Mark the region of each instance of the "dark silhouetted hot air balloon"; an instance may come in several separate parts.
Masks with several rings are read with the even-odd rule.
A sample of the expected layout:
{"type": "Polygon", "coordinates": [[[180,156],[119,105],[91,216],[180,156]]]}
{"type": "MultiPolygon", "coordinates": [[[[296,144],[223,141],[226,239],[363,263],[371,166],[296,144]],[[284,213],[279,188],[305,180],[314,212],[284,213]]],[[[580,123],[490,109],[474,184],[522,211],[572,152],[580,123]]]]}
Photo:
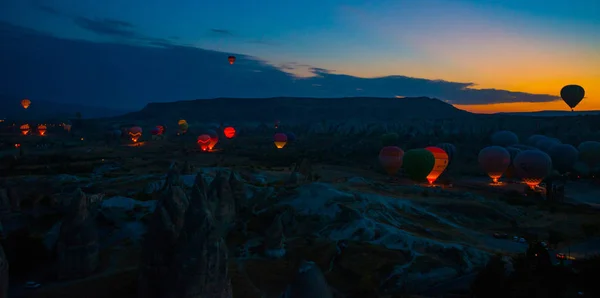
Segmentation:
{"type": "Polygon", "coordinates": [[[186,120],[182,119],[178,121],[179,133],[180,134],[185,134],[189,128],[189,126],[186,120]]]}
{"type": "Polygon", "coordinates": [[[28,109],[31,104],[31,101],[28,99],[25,99],[21,100],[21,105],[24,109],[28,109]]]}
{"type": "Polygon", "coordinates": [[[444,171],[448,165],[449,156],[444,150],[438,147],[431,146],[424,148],[429,151],[433,154],[435,161],[434,166],[430,173],[426,177],[429,183],[432,184],[444,171]]]}
{"type": "Polygon", "coordinates": [[[440,148],[446,152],[448,156],[449,164],[451,164],[455,156],[456,152],[456,148],[453,144],[449,143],[439,143],[441,144],[437,144],[436,147],[440,148]]]}
{"type": "Polygon", "coordinates": [[[587,141],[582,143],[578,146],[579,154],[579,160],[586,164],[588,167],[593,168],[600,166],[600,142],[594,141],[587,141]]]}
{"type": "Polygon", "coordinates": [[[433,154],[428,150],[424,149],[413,149],[406,151],[403,157],[403,165],[404,171],[408,177],[414,181],[418,182],[426,180],[427,176],[431,173],[435,165],[435,158],[433,154]]]}
{"type": "Polygon", "coordinates": [[[224,134],[226,138],[230,139],[235,137],[236,133],[236,131],[234,127],[229,126],[224,129],[224,134]]]}
{"type": "Polygon", "coordinates": [[[492,144],[496,146],[500,146],[504,147],[513,145],[519,143],[519,139],[517,135],[513,132],[504,130],[506,131],[499,131],[493,134],[491,137],[492,144]]]}
{"type": "Polygon", "coordinates": [[[387,133],[383,135],[382,134],[381,140],[382,144],[384,147],[389,146],[397,146],[399,141],[399,135],[395,133],[387,133]]]}
{"type": "Polygon", "coordinates": [[[210,149],[209,147],[211,142],[211,138],[208,134],[204,134],[197,137],[197,143],[202,151],[209,151],[210,149]]]}
{"type": "Polygon", "coordinates": [[[288,138],[288,142],[292,143],[296,141],[296,135],[292,132],[288,132],[284,133],[286,134],[288,138]]]}
{"type": "Polygon", "coordinates": [[[525,150],[518,154],[514,161],[515,174],[522,179],[525,184],[532,188],[536,186],[552,172],[552,161],[549,155],[542,151],[538,150],[525,150]]]}
{"type": "Polygon", "coordinates": [[[490,146],[482,149],[479,153],[478,157],[478,161],[481,167],[488,175],[492,179],[494,183],[498,182],[499,178],[505,173],[511,162],[510,158],[510,154],[505,148],[498,146],[490,146]]]}
{"type": "Polygon", "coordinates": [[[561,89],[560,94],[564,102],[570,107],[572,111],[582,100],[585,96],[585,92],[584,88],[578,85],[569,85],[565,86],[561,89]]]}
{"type": "Polygon", "coordinates": [[[274,136],[274,142],[275,146],[279,149],[282,149],[287,143],[288,139],[286,134],[282,133],[276,133],[274,136]]]}
{"type": "Polygon", "coordinates": [[[211,150],[215,147],[219,140],[219,136],[215,130],[209,129],[210,130],[206,130],[205,134],[209,135],[211,139],[211,141],[209,145],[209,150],[211,150]]]}
{"type": "Polygon", "coordinates": [[[44,136],[46,134],[47,130],[47,126],[43,124],[39,125],[38,125],[37,129],[39,134],[42,136],[44,136]]]}
{"type": "Polygon", "coordinates": [[[236,59],[236,57],[234,56],[229,56],[228,59],[230,65],[233,65],[235,63],[236,59]]]}
{"type": "Polygon", "coordinates": [[[138,126],[134,126],[134,127],[129,128],[128,133],[129,136],[134,143],[137,142],[142,135],[142,128],[138,126]]]}
{"type": "Polygon", "coordinates": [[[543,151],[544,152],[548,153],[551,148],[556,145],[561,144],[561,141],[557,139],[545,137],[545,138],[540,139],[536,144],[535,147],[538,149],[543,151]]]}
{"type": "Polygon", "coordinates": [[[527,144],[531,146],[535,146],[540,140],[547,138],[546,136],[537,134],[533,134],[535,135],[531,135],[527,140],[527,144]]]}
{"type": "Polygon", "coordinates": [[[22,135],[26,135],[29,134],[30,130],[30,128],[29,124],[24,124],[20,126],[20,130],[22,134],[22,135]]]}
{"type": "Polygon", "coordinates": [[[578,160],[579,152],[575,147],[569,144],[556,144],[550,148],[549,152],[554,168],[561,173],[570,172],[577,161],[578,160]]]}
{"type": "Polygon", "coordinates": [[[399,170],[402,167],[404,152],[401,148],[394,146],[389,146],[382,148],[379,154],[379,161],[382,166],[389,175],[395,175],[399,170]]]}

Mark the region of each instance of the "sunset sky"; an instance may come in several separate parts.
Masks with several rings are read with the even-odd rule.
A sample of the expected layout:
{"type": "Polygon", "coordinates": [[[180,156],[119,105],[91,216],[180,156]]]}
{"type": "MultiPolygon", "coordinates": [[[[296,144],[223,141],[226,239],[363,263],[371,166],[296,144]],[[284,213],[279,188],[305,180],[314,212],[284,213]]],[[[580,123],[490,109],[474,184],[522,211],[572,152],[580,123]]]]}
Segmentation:
{"type": "MultiPolygon", "coordinates": [[[[37,0],[4,0],[0,5],[0,19],[17,25],[43,30],[61,37],[100,41],[112,41],[111,37],[100,36],[73,24],[72,16],[120,20],[132,24],[147,36],[169,39],[201,48],[255,56],[275,66],[288,65],[284,70],[302,76],[312,75],[308,70],[309,66],[330,70],[336,73],[368,78],[395,75],[460,82],[474,82],[477,88],[489,88],[540,94],[558,95],[561,87],[567,84],[578,84],[586,88],[586,97],[576,110],[600,110],[600,4],[598,0],[403,0],[307,0],[299,1],[279,0],[231,1],[165,0],[37,0]]],[[[455,105],[460,108],[476,112],[568,110],[565,103],[559,101],[547,103],[515,103],[484,105],[455,105]]]]}

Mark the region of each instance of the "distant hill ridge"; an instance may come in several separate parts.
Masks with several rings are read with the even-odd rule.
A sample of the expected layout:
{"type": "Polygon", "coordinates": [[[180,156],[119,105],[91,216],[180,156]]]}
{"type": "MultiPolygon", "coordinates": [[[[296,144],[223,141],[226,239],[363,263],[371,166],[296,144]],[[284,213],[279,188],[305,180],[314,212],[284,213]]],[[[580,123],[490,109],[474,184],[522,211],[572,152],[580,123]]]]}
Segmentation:
{"type": "Polygon", "coordinates": [[[600,115],[600,111],[596,110],[586,111],[570,111],[550,110],[545,111],[525,112],[510,112],[498,113],[496,114],[503,115],[529,116],[540,117],[552,117],[573,116],[596,115],[600,115]]]}
{"type": "Polygon", "coordinates": [[[425,97],[403,98],[374,98],[358,97],[336,98],[311,98],[278,97],[274,98],[221,98],[159,103],[150,103],[140,111],[127,114],[117,118],[124,120],[176,121],[178,119],[185,119],[189,121],[210,122],[269,122],[284,119],[289,123],[312,123],[325,120],[332,121],[398,121],[404,119],[421,118],[434,119],[453,118],[474,115],[437,99],[425,97]]]}

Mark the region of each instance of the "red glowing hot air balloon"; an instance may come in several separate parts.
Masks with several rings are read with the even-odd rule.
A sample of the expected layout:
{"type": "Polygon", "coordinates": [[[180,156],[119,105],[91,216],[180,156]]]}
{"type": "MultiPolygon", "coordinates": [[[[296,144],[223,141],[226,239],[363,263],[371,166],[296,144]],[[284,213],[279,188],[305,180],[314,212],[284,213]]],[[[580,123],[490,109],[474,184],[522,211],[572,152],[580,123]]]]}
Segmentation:
{"type": "Polygon", "coordinates": [[[229,55],[228,60],[231,66],[232,65],[235,63],[236,59],[236,57],[234,56],[230,56],[229,55]]]}
{"type": "Polygon", "coordinates": [[[489,146],[481,150],[478,156],[478,160],[481,167],[488,175],[492,179],[494,183],[498,182],[499,178],[505,173],[511,163],[511,159],[510,154],[505,148],[497,146],[489,146]]]}
{"type": "Polygon", "coordinates": [[[283,133],[276,133],[274,136],[274,142],[275,146],[279,149],[282,149],[287,143],[287,139],[288,141],[287,135],[283,133]]]}
{"type": "Polygon", "coordinates": [[[449,157],[447,153],[442,149],[438,147],[431,146],[424,148],[429,151],[433,154],[435,159],[435,163],[433,168],[427,177],[428,182],[431,184],[442,174],[448,165],[449,157]]]}
{"type": "Polygon", "coordinates": [[[197,143],[202,151],[209,151],[210,149],[209,147],[211,142],[211,138],[210,135],[206,134],[204,134],[197,137],[197,143]]]}
{"type": "Polygon", "coordinates": [[[29,124],[24,124],[20,126],[20,130],[22,134],[22,135],[26,135],[29,134],[30,130],[30,128],[29,124]]]}
{"type": "Polygon", "coordinates": [[[226,127],[224,130],[224,134],[226,138],[230,139],[236,136],[236,131],[234,127],[226,127]]]}
{"type": "Polygon", "coordinates": [[[209,135],[211,140],[209,146],[209,150],[211,150],[215,147],[219,140],[219,137],[216,131],[215,131],[211,129],[204,132],[208,135],[209,135]]]}
{"type": "Polygon", "coordinates": [[[42,124],[40,125],[38,125],[37,129],[39,134],[42,136],[44,136],[47,130],[47,126],[42,124]]]}
{"type": "Polygon", "coordinates": [[[21,104],[24,109],[29,109],[27,108],[31,105],[31,101],[28,99],[23,99],[21,102],[21,104]]]}
{"type": "Polygon", "coordinates": [[[379,154],[379,160],[382,166],[389,175],[395,175],[402,166],[404,152],[401,148],[394,146],[388,146],[383,148],[382,148],[379,154]]]}

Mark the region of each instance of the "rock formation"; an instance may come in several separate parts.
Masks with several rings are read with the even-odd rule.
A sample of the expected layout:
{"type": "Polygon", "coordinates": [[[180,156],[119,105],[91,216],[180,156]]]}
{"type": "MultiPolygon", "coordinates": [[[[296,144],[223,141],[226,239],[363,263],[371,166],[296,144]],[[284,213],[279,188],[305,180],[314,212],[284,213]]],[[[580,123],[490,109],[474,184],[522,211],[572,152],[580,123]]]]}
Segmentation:
{"type": "Polygon", "coordinates": [[[164,189],[161,193],[155,210],[150,221],[148,229],[143,246],[140,273],[138,283],[138,296],[146,298],[156,298],[163,297],[166,291],[165,282],[169,276],[177,242],[184,225],[185,217],[185,213],[189,205],[189,201],[183,189],[179,184],[179,173],[171,170],[167,177],[167,181],[164,189]]]}
{"type": "Polygon", "coordinates": [[[60,279],[80,278],[90,275],[97,269],[98,263],[98,235],[95,220],[91,214],[88,204],[88,199],[81,189],[77,189],[69,205],[60,229],[57,243],[58,263],[58,275],[60,279]]]}
{"type": "Polygon", "coordinates": [[[11,206],[9,197],[7,192],[5,188],[0,188],[0,219],[3,219],[7,217],[11,214],[11,206]]]}
{"type": "Polygon", "coordinates": [[[235,202],[232,190],[228,180],[219,172],[210,185],[210,190],[208,195],[209,201],[214,209],[211,210],[214,215],[215,223],[218,229],[224,237],[232,227],[234,227],[236,220],[236,209],[235,202]]]}
{"type": "Polygon", "coordinates": [[[292,283],[287,288],[281,298],[311,298],[315,297],[324,298],[332,298],[333,296],[326,280],[320,268],[313,262],[307,261],[303,261],[300,266],[297,275],[292,283]]]}
{"type": "Polygon", "coordinates": [[[8,261],[4,252],[2,245],[0,245],[0,298],[8,298],[8,291],[9,281],[8,277],[9,271],[9,266],[8,261]]]}
{"type": "Polygon", "coordinates": [[[311,163],[308,159],[304,158],[296,168],[294,171],[299,173],[304,177],[306,181],[313,181],[314,175],[313,177],[313,172],[311,163]]]}
{"type": "Polygon", "coordinates": [[[184,227],[177,245],[177,253],[172,266],[172,281],[165,297],[172,298],[202,298],[206,297],[217,298],[232,298],[231,282],[228,276],[228,261],[227,248],[208,206],[207,197],[204,191],[203,178],[198,175],[190,197],[190,205],[186,213],[184,227]]]}
{"type": "Polygon", "coordinates": [[[247,189],[246,185],[239,176],[238,174],[233,171],[232,170],[229,178],[229,182],[233,195],[236,209],[236,214],[240,214],[245,211],[248,207],[247,196],[247,189]]]}
{"type": "Polygon", "coordinates": [[[272,258],[280,258],[286,255],[284,229],[283,225],[282,220],[283,213],[276,216],[273,222],[269,228],[265,231],[264,250],[265,255],[272,258]]]}

